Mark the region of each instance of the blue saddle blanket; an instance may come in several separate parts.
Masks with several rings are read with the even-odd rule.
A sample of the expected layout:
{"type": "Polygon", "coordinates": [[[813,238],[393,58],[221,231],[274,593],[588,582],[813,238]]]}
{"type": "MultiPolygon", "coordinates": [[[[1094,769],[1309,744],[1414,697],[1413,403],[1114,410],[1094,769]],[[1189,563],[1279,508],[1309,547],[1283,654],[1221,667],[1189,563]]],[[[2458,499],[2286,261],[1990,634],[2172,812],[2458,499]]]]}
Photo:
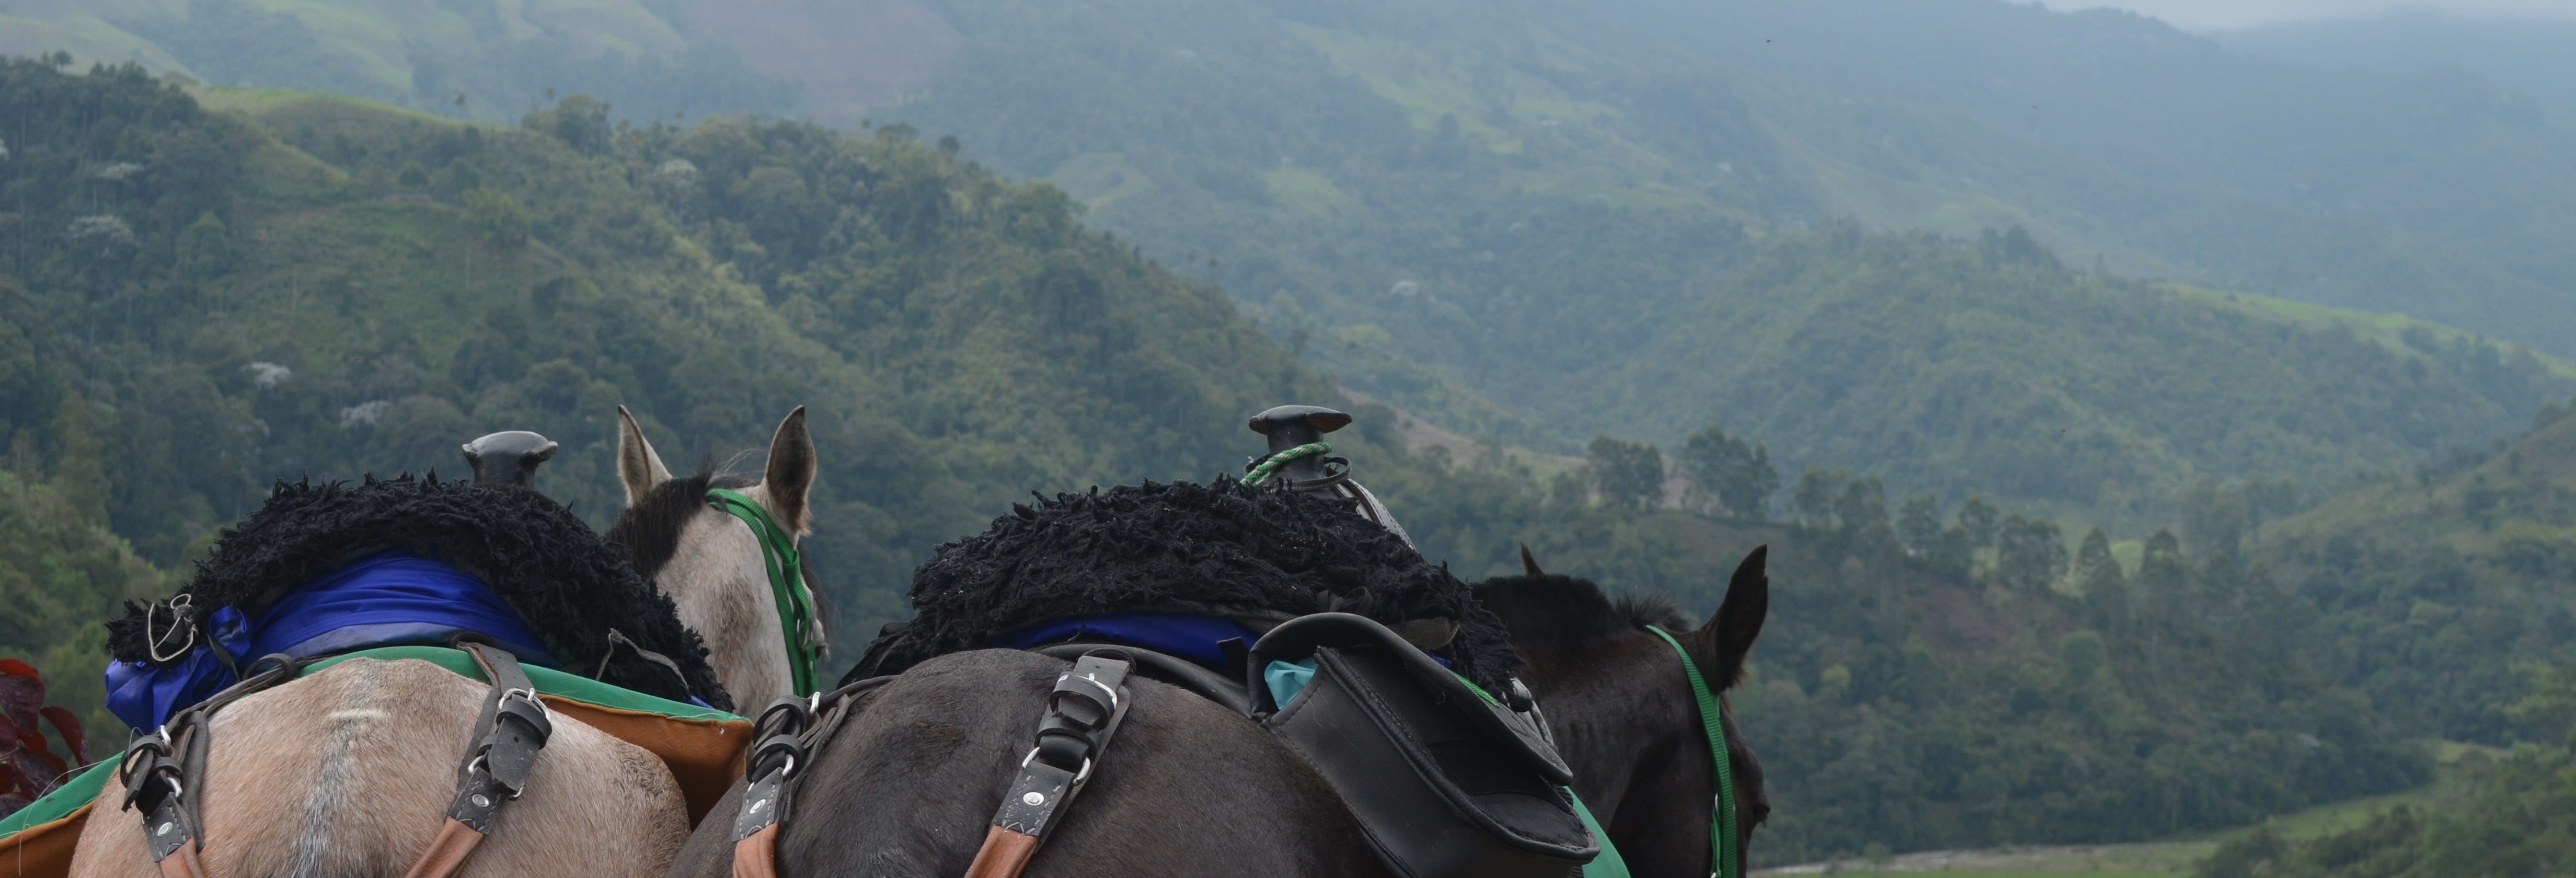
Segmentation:
{"type": "Polygon", "coordinates": [[[1226,640],[1239,640],[1247,647],[1259,640],[1259,634],[1236,620],[1219,616],[1172,612],[1137,611],[1062,617],[1015,630],[992,641],[992,648],[1027,649],[1053,643],[1088,640],[1126,644],[1178,656],[1203,665],[1222,668],[1230,664],[1221,645],[1226,640]]]}
{"type": "Polygon", "coordinates": [[[236,681],[232,668],[213,651],[220,648],[232,659],[231,666],[244,666],[258,657],[274,654],[305,658],[380,646],[443,645],[460,633],[484,634],[526,663],[554,669],[560,667],[520,616],[481,580],[444,562],[398,548],[369,556],[297,589],[253,617],[227,606],[213,613],[182,661],[164,668],[145,662],[112,662],[106,671],[107,707],[139,733],[161,727],[172,714],[205,699],[236,681]]]}

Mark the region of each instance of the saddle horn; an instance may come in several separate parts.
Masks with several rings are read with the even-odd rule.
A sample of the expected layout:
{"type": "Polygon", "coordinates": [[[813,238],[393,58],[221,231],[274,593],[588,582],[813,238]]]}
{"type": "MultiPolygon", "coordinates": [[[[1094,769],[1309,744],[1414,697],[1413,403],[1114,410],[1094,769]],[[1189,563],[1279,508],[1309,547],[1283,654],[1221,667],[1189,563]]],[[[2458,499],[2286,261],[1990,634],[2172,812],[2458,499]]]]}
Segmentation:
{"type": "MultiPolygon", "coordinates": [[[[1266,410],[1252,417],[1248,429],[1266,436],[1270,455],[1322,440],[1323,435],[1349,425],[1353,419],[1349,414],[1323,407],[1306,405],[1283,405],[1266,410]]],[[[1292,459],[1279,469],[1278,476],[1289,480],[1291,484],[1314,482],[1328,477],[1321,454],[1292,459]]]]}
{"type": "Polygon", "coordinates": [[[1352,478],[1348,459],[1328,456],[1329,446],[1273,463],[1280,453],[1322,441],[1323,436],[1352,424],[1352,415],[1320,406],[1284,405],[1266,410],[1250,418],[1248,429],[1266,436],[1269,452],[1248,462],[1246,484],[1259,483],[1273,477],[1295,491],[1326,494],[1356,501],[1359,514],[1381,525],[1411,546],[1409,535],[1375,496],[1352,478]]]}
{"type": "Polygon", "coordinates": [[[463,455],[473,472],[472,481],[477,484],[513,484],[525,487],[531,485],[536,468],[555,454],[559,444],[537,433],[528,431],[504,431],[485,435],[462,446],[463,455]]]}

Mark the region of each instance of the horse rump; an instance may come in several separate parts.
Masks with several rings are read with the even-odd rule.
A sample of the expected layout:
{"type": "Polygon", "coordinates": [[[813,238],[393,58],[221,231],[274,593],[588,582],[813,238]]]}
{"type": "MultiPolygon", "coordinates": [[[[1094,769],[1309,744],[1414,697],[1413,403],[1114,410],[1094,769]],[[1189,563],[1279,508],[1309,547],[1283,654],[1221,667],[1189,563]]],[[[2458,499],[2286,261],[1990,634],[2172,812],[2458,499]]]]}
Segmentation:
{"type": "MultiPolygon", "coordinates": [[[[245,698],[214,715],[201,802],[205,874],[227,878],[395,878],[402,876],[442,827],[487,686],[425,661],[356,658],[245,698]]],[[[559,713],[552,737],[539,756],[524,796],[502,811],[490,836],[467,860],[459,876],[652,876],[662,874],[688,832],[689,817],[680,787],[660,757],[559,713]]],[[[70,868],[73,878],[160,878],[136,812],[119,809],[125,791],[111,782],[91,807],[70,868]]]]}
{"type": "MultiPolygon", "coordinates": [[[[1176,687],[1133,676],[1127,683],[1133,701],[1114,741],[1099,758],[1091,781],[1024,873],[1031,878],[1230,875],[1263,878],[1386,875],[1354,821],[1316,770],[1279,740],[1233,711],[1176,687]]],[[[929,658],[878,690],[817,755],[797,789],[775,853],[780,876],[866,876],[870,878],[955,878],[969,867],[1030,742],[1065,660],[1012,650],[976,650],[929,658]]],[[[738,784],[683,847],[671,874],[688,878],[725,878],[732,870],[732,821],[743,791],[738,784]]]]}

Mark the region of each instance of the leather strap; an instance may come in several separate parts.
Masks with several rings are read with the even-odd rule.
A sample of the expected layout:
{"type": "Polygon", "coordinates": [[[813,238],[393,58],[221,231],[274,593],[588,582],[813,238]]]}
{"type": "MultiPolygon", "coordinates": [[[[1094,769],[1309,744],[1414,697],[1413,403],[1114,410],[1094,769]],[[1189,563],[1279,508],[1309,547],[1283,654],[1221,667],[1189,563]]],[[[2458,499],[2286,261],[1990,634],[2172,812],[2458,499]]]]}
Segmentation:
{"type": "Polygon", "coordinates": [[[140,736],[130,743],[120,762],[119,773],[127,791],[122,807],[129,810],[140,807],[148,850],[164,878],[201,878],[205,873],[198,855],[204,843],[199,799],[192,784],[202,776],[210,744],[212,716],[230,703],[294,678],[303,664],[284,655],[269,655],[252,664],[250,675],[172,717],[169,723],[152,734],[140,736]]]}
{"type": "Polygon", "coordinates": [[[1043,839],[1059,824],[1069,804],[1090,779],[1097,760],[1123,720],[1131,700],[1123,682],[1134,666],[1134,658],[1122,649],[1103,646],[1081,656],[1069,672],[1059,676],[1039,724],[1035,746],[1024,759],[967,874],[971,878],[1015,878],[1023,872],[1043,839]]]}
{"type": "Polygon", "coordinates": [[[464,860],[478,845],[485,835],[450,817],[429,846],[406,872],[406,878],[452,875],[460,869],[464,860]]]}
{"type": "Polygon", "coordinates": [[[1014,878],[1022,874],[1033,857],[1040,842],[1038,837],[997,826],[993,826],[964,878],[1014,878]]]}
{"type": "Polygon", "coordinates": [[[552,732],[552,723],[529,678],[510,652],[487,643],[461,638],[453,645],[475,657],[491,684],[458,774],[457,792],[440,833],[406,873],[406,878],[449,878],[489,833],[502,807],[522,795],[537,758],[552,732]]]}
{"type": "Polygon", "coordinates": [[[737,878],[777,878],[776,851],[778,837],[791,811],[794,793],[812,754],[819,751],[856,710],[861,697],[893,680],[892,676],[863,679],[809,699],[782,698],[763,711],[756,720],[753,737],[756,743],[746,761],[746,787],[735,822],[733,875],[737,878]]]}

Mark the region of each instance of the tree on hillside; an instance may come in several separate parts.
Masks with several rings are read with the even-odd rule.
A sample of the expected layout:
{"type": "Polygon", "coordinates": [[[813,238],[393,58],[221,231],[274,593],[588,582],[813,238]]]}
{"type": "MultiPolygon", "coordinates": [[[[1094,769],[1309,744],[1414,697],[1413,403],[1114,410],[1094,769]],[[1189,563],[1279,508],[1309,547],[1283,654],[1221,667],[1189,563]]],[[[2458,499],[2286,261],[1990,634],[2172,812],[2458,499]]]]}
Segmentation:
{"type": "Polygon", "coordinates": [[[2045,519],[2031,519],[2015,514],[2005,519],[1998,531],[1995,580],[2008,588],[2027,591],[2045,591],[2065,572],[2068,556],[2057,525],[2045,519]]]}
{"type": "Polygon", "coordinates": [[[2095,527],[2088,532],[2075,557],[2072,577],[2082,590],[2094,626],[2111,631],[2119,631],[2127,626],[2130,611],[2127,585],[2118,561],[2112,554],[2108,537],[2101,528],[2095,527]]]}
{"type": "Polygon", "coordinates": [[[1989,265],[2020,265],[2062,270],[2062,265],[2056,255],[2019,224],[2015,224],[2000,233],[1990,227],[1982,231],[1979,242],[1980,254],[1989,265]]]}
{"type": "Polygon", "coordinates": [[[105,446],[101,436],[101,417],[95,406],[76,392],[64,397],[53,424],[58,454],[52,481],[69,509],[77,514],[83,524],[104,526],[109,522],[108,507],[112,488],[104,466],[105,446]]]}
{"type": "Polygon", "coordinates": [[[2271,478],[2259,472],[2244,477],[2237,492],[2242,496],[2250,527],[2259,527],[2264,521],[2285,517],[2301,511],[2305,507],[2304,493],[2298,481],[2289,477],[2271,478]]]}
{"type": "Polygon", "coordinates": [[[1664,474],[1663,459],[1657,446],[1650,443],[1622,441],[1605,435],[1596,437],[1586,449],[1586,471],[1593,488],[1606,504],[1620,508],[1638,509],[1651,508],[1661,501],[1664,474]]]}
{"type": "Polygon", "coordinates": [[[1957,526],[1967,538],[1969,546],[1973,549],[1991,548],[1995,545],[2000,519],[2000,511],[1975,494],[1971,494],[1963,503],[1956,516],[1957,526]]]}
{"type": "Polygon", "coordinates": [[[1792,509],[1798,521],[1811,528],[1824,529],[1834,527],[1836,504],[1842,494],[1844,485],[1850,481],[1851,474],[1848,468],[1828,469],[1810,465],[1803,471],[1791,491],[1792,509]]]}
{"type": "Polygon", "coordinates": [[[2158,605],[2169,606],[2182,595],[2190,580],[2191,571],[2182,554],[2181,542],[2170,530],[2160,529],[2147,540],[2136,580],[2146,599],[2158,605]]]}
{"type": "Polygon", "coordinates": [[[521,119],[523,128],[552,135],[583,154],[598,155],[607,152],[611,145],[610,104],[583,94],[574,94],[565,98],[554,107],[532,111],[521,119]]]}
{"type": "Polygon", "coordinates": [[[1927,494],[1907,499],[1901,507],[1896,523],[1897,532],[1908,554],[1917,557],[1928,557],[1936,546],[1942,530],[1937,499],[1927,494]]]}
{"type": "Polygon", "coordinates": [[[2215,479],[2204,476],[2193,484],[2183,499],[2181,518],[2183,543],[2196,556],[2204,558],[2233,557],[2241,550],[2243,540],[2251,526],[2245,499],[2220,486],[2215,479]]]}
{"type": "Polygon", "coordinates": [[[1719,426],[1712,425],[1688,437],[1681,453],[1685,469],[1691,479],[1716,499],[1723,508],[1734,515],[1755,518],[1766,517],[1770,497],[1780,485],[1780,475],[1770,461],[1766,445],[1749,444],[1742,438],[1727,435],[1719,426]]]}
{"type": "Polygon", "coordinates": [[[508,193],[492,188],[476,188],[466,193],[466,206],[470,224],[489,245],[504,249],[515,248],[526,241],[530,223],[528,211],[508,193]]]}

